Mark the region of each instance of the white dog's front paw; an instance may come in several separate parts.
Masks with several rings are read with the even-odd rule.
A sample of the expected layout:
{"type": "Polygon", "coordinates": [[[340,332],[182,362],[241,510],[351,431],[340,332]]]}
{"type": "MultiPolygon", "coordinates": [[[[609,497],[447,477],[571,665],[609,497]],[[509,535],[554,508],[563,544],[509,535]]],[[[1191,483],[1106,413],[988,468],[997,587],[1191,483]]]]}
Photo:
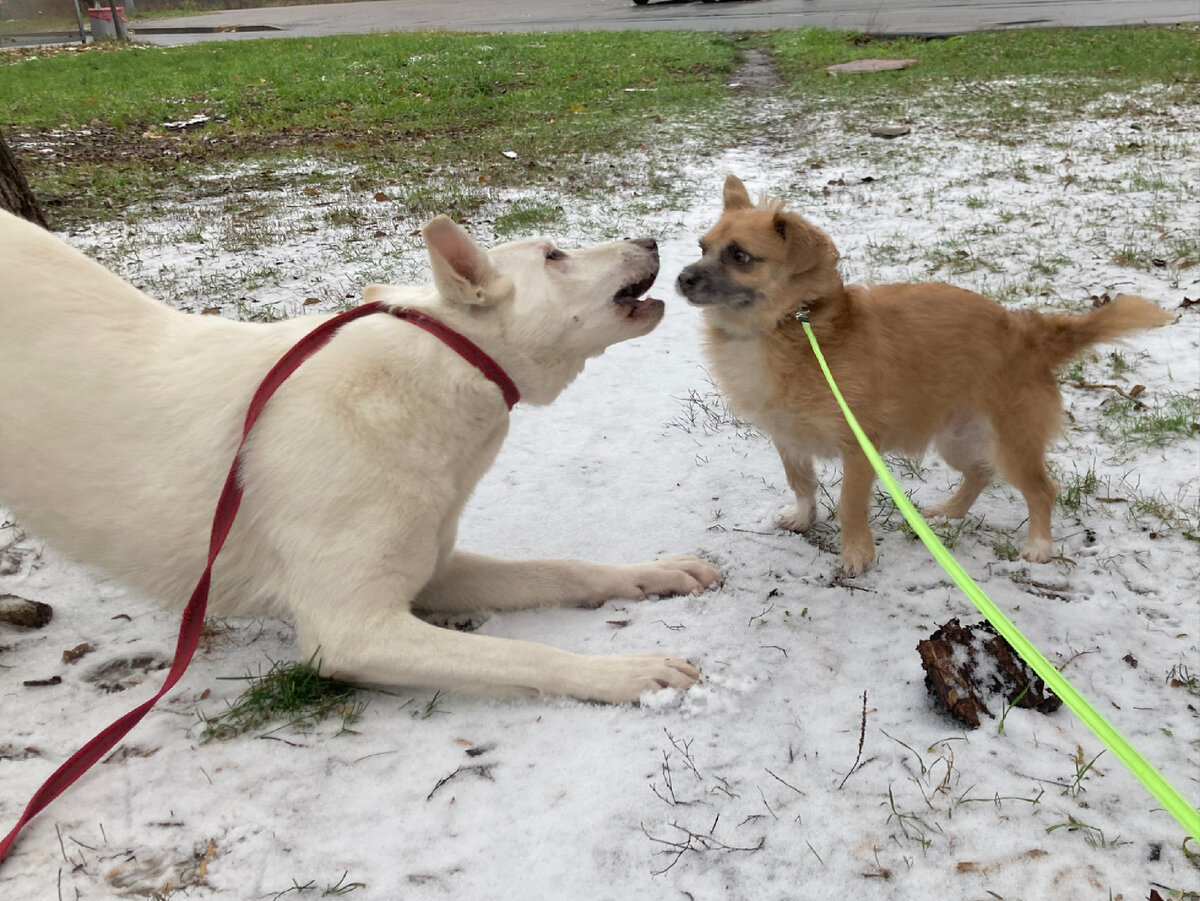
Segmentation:
{"type": "Polygon", "coordinates": [[[648,563],[610,567],[605,567],[599,584],[580,601],[580,606],[598,607],[608,600],[619,598],[641,600],[652,595],[663,597],[678,595],[683,596],[702,592],[723,583],[722,573],[705,560],[690,555],[662,559],[648,563]]]}
{"type": "Polygon", "coordinates": [[[665,591],[659,590],[647,590],[646,594],[671,595],[684,595],[701,592],[722,585],[724,580],[721,571],[704,559],[691,555],[683,555],[664,558],[645,565],[660,572],[664,578],[657,580],[651,580],[667,586],[665,591]]]}
{"type": "Polygon", "coordinates": [[[805,500],[787,508],[781,512],[778,518],[778,523],[781,528],[795,532],[805,532],[812,526],[816,516],[816,504],[810,500],[805,500]]]}
{"type": "Polygon", "coordinates": [[[700,679],[700,669],[681,659],[653,655],[621,655],[588,658],[587,671],[573,674],[580,686],[565,693],[584,699],[616,704],[637,702],[644,693],[674,688],[685,691],[700,679]]]}

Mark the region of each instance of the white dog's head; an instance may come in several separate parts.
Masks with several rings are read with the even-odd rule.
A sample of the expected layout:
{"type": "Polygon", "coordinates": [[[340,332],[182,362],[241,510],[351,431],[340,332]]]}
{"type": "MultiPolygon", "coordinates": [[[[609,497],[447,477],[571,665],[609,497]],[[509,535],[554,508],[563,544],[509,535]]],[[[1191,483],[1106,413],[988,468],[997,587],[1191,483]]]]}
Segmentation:
{"type": "MultiPolygon", "coordinates": [[[[545,239],[510,242],[485,251],[463,229],[447,217],[439,216],[427,224],[423,231],[431,262],[439,302],[430,312],[473,339],[503,367],[520,389],[523,401],[536,404],[550,403],[573,379],[589,360],[612,344],[649,333],[663,317],[664,302],[645,297],[660,270],[657,246],[653,239],[626,240],[577,250],[564,250],[545,239]]],[[[392,290],[371,285],[365,296],[369,300],[404,303],[392,290]]]]}

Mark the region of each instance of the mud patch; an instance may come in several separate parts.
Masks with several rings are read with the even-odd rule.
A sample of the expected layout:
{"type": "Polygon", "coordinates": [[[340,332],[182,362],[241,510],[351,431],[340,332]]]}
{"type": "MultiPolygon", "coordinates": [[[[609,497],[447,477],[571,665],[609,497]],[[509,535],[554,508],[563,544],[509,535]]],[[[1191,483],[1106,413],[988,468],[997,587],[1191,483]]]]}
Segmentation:
{"type": "Polygon", "coordinates": [[[134,657],[117,658],[96,667],[85,676],[84,680],[93,684],[99,689],[107,693],[124,691],[143,682],[150,673],[168,668],[171,660],[156,654],[148,654],[134,657]]]}
{"type": "Polygon", "coordinates": [[[783,80],[776,67],[773,57],[765,51],[754,48],[748,48],[742,52],[738,65],[726,86],[733,90],[754,95],[774,92],[783,86],[783,80]]]}

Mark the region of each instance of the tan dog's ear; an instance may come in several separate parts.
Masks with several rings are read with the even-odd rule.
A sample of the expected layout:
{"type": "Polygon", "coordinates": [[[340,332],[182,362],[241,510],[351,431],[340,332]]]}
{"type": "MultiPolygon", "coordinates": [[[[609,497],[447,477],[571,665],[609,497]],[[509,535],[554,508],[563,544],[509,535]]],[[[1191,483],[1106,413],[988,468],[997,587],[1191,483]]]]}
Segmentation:
{"type": "Polygon", "coordinates": [[[789,259],[799,265],[798,271],[805,272],[817,266],[836,267],[840,255],[835,245],[823,231],[796,214],[782,209],[774,213],[772,221],[773,228],[787,246],[789,259]]]}
{"type": "Polygon", "coordinates": [[[466,231],[446,216],[439,215],[428,223],[422,231],[432,265],[434,281],[440,294],[449,301],[472,305],[493,303],[505,299],[512,293],[513,287],[511,280],[496,269],[482,248],[478,246],[466,231]]]}
{"type": "Polygon", "coordinates": [[[773,216],[772,225],[775,231],[783,241],[788,242],[790,228],[789,217],[781,212],[777,211],[773,216]]]}
{"type": "Polygon", "coordinates": [[[724,184],[723,193],[724,207],[726,211],[749,208],[753,205],[743,182],[735,175],[729,173],[724,184]]]}

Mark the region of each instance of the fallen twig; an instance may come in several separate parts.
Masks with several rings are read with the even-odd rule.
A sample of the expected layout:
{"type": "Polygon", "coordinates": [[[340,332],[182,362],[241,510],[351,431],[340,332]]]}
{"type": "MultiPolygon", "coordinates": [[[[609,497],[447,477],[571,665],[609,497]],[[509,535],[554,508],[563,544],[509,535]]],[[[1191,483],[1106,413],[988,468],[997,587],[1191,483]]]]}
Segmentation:
{"type": "Polygon", "coordinates": [[[867,693],[865,690],[862,696],[863,700],[860,730],[860,738],[856,758],[854,763],[841,782],[838,787],[839,791],[845,783],[857,768],[861,759],[865,738],[866,719],[867,711],[867,693]]]}

